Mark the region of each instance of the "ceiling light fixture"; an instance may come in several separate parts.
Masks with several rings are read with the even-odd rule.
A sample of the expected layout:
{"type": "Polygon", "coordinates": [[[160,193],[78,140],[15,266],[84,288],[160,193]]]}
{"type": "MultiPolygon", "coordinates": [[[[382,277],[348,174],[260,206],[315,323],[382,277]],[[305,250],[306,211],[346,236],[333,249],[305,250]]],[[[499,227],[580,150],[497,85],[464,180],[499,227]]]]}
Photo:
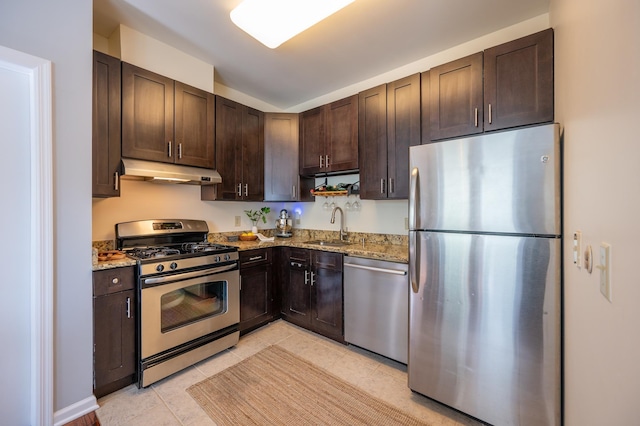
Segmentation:
{"type": "Polygon", "coordinates": [[[245,0],[230,12],[230,16],[233,23],[269,48],[274,48],[353,2],[355,0],[245,0]]]}

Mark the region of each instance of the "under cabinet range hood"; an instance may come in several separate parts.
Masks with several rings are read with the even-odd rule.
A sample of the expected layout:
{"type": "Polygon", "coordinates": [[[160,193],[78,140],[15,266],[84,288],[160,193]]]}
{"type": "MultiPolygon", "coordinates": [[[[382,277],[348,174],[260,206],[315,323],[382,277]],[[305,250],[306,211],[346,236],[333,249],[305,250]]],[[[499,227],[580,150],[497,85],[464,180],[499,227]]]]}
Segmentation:
{"type": "Polygon", "coordinates": [[[139,179],[161,183],[177,183],[201,185],[209,185],[221,183],[222,179],[219,173],[215,170],[195,167],[133,159],[125,158],[121,158],[121,170],[122,178],[126,178],[139,179]]]}

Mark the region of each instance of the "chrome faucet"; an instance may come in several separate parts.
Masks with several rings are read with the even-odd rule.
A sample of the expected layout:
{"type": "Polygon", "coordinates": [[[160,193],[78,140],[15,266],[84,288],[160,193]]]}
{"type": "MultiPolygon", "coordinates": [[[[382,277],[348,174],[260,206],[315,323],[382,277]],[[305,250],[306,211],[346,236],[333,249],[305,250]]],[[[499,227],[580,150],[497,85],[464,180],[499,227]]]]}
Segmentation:
{"type": "Polygon", "coordinates": [[[341,214],[340,219],[341,217],[340,224],[340,240],[342,241],[346,241],[347,239],[347,233],[345,229],[344,228],[344,213],[342,209],[340,207],[336,206],[333,210],[331,216],[330,223],[335,223],[335,217],[336,211],[340,211],[341,214]]]}

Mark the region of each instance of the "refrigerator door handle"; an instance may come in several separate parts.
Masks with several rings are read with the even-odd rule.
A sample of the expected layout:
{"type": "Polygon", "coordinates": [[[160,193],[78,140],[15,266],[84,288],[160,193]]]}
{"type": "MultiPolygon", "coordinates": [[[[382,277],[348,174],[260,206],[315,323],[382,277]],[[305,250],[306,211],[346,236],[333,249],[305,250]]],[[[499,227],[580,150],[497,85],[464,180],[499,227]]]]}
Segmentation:
{"type": "Polygon", "coordinates": [[[419,292],[419,281],[420,273],[419,268],[421,259],[420,258],[420,254],[419,247],[417,243],[417,232],[409,232],[409,263],[410,267],[409,272],[409,277],[411,285],[412,290],[415,294],[419,292]]]}
{"type": "Polygon", "coordinates": [[[410,177],[409,207],[409,230],[417,230],[417,212],[416,210],[419,203],[418,196],[419,198],[418,189],[418,181],[419,171],[417,167],[415,167],[411,170],[410,177]]]}

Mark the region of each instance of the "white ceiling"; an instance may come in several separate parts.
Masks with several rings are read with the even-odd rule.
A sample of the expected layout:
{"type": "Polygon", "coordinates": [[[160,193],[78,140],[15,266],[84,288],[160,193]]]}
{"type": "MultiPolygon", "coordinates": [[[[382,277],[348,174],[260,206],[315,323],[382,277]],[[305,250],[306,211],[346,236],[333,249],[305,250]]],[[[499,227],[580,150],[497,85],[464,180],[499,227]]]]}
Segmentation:
{"type": "Polygon", "coordinates": [[[215,66],[215,81],[284,110],[353,84],[381,74],[470,40],[548,12],[549,0],[358,0],[320,23],[274,49],[269,49],[235,26],[229,18],[229,13],[242,0],[94,0],[94,32],[107,38],[120,23],[179,49],[215,66]]]}

